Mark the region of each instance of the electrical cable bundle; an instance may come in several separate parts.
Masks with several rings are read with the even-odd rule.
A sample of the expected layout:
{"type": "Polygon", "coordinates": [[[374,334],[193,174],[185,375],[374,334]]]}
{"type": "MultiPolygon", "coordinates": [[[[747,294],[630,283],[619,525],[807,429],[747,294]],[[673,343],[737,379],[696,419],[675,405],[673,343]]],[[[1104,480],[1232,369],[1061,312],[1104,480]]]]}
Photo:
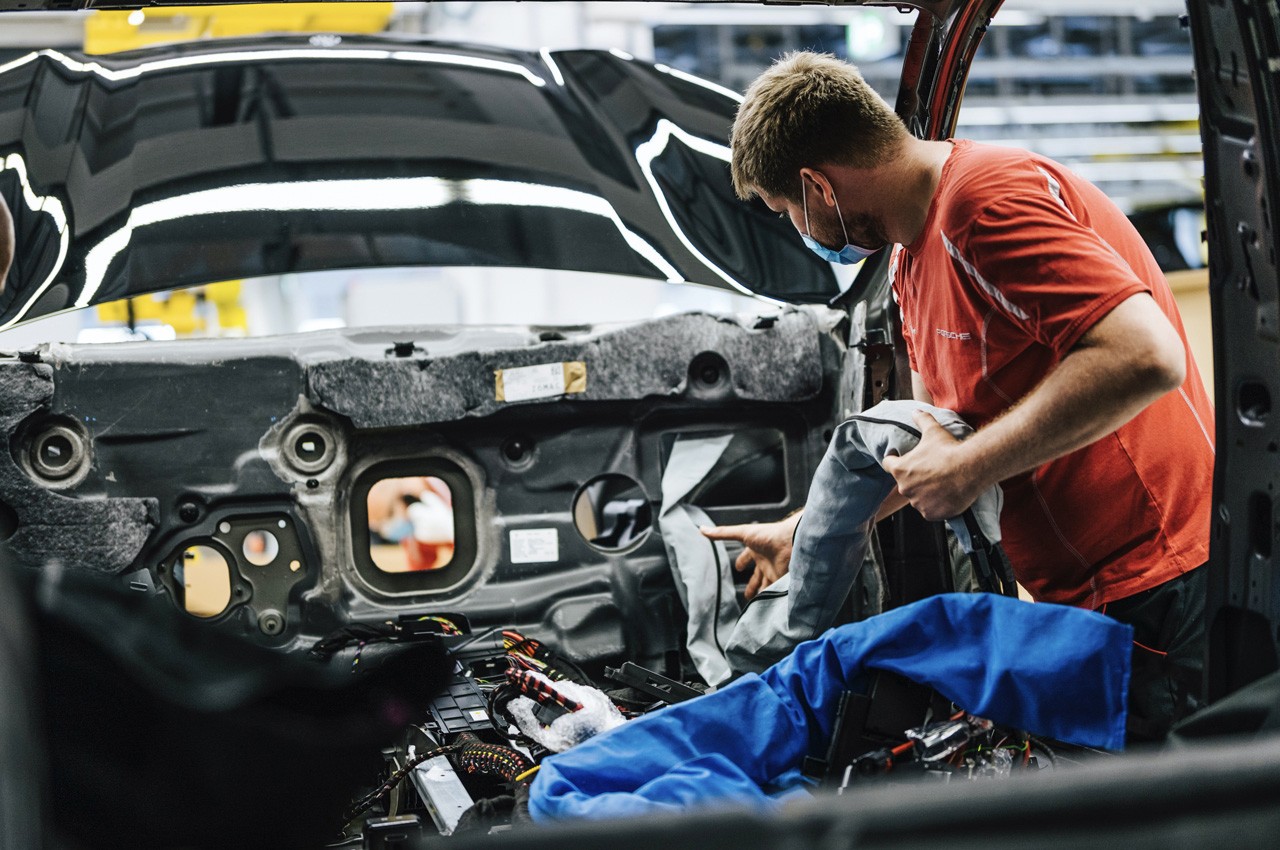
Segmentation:
{"type": "MultiPolygon", "coordinates": [[[[337,630],[314,644],[309,653],[318,660],[327,661],[344,648],[354,645],[361,649],[367,644],[408,640],[431,634],[450,636],[460,636],[466,633],[453,619],[437,615],[426,615],[402,622],[352,623],[337,630]]],[[[360,661],[357,654],[356,665],[360,661]]]]}
{"type": "Polygon", "coordinates": [[[465,633],[463,629],[451,619],[436,615],[427,615],[415,619],[419,623],[433,623],[439,626],[442,634],[453,636],[460,636],[465,633]]]}
{"type": "Polygon", "coordinates": [[[512,628],[501,631],[507,665],[501,680],[492,680],[492,685],[487,694],[487,705],[489,713],[500,733],[511,742],[537,746],[535,742],[522,735],[509,736],[506,730],[519,725],[507,709],[507,704],[516,697],[527,696],[556,713],[567,713],[580,710],[581,704],[531,676],[521,675],[529,672],[538,673],[553,681],[568,681],[594,688],[591,678],[573,662],[553,652],[538,640],[526,637],[512,628]]]}
{"type": "MultiPolygon", "coordinates": [[[[352,665],[354,672],[365,646],[371,643],[409,641],[428,635],[442,635],[451,654],[470,653],[480,661],[471,663],[476,669],[465,673],[482,691],[487,691],[489,713],[499,733],[506,737],[506,728],[517,725],[503,709],[508,701],[526,695],[562,714],[582,709],[581,704],[555,689],[547,680],[591,682],[576,664],[555,654],[541,643],[510,630],[495,629],[476,635],[469,634],[465,625],[447,616],[428,615],[381,623],[355,623],[339,629],[314,645],[311,654],[325,661],[352,645],[357,647],[352,665]],[[483,656],[486,641],[491,641],[497,656],[483,656]],[[447,639],[466,636],[460,642],[447,639]],[[501,631],[501,650],[496,639],[501,631]]],[[[380,786],[352,803],[343,814],[344,826],[358,819],[391,793],[418,765],[437,757],[448,755],[459,772],[480,777],[490,777],[517,787],[528,782],[537,768],[525,754],[509,746],[485,742],[471,731],[460,731],[450,744],[415,755],[387,776],[380,786]]]]}
{"type": "Polygon", "coordinates": [[[528,638],[513,630],[502,630],[504,648],[509,656],[526,669],[533,669],[554,680],[566,679],[585,685],[593,685],[592,679],[579,667],[570,660],[553,652],[536,639],[528,638]]]}
{"type": "Polygon", "coordinates": [[[344,827],[369,810],[392,791],[418,766],[425,762],[443,755],[452,755],[459,769],[469,774],[495,777],[505,782],[515,784],[519,778],[533,770],[534,766],[524,755],[511,748],[484,742],[470,732],[462,732],[452,744],[415,755],[401,767],[390,774],[378,788],[351,804],[343,814],[344,827]]]}
{"type": "Polygon", "coordinates": [[[553,684],[534,675],[528,670],[510,668],[507,672],[508,680],[520,693],[543,705],[556,705],[565,712],[572,713],[583,709],[583,703],[573,699],[560,692],[553,684]]]}
{"type": "Polygon", "coordinates": [[[311,647],[310,654],[318,660],[327,661],[343,649],[353,644],[361,646],[368,643],[389,641],[395,638],[398,630],[394,622],[373,623],[354,623],[343,627],[317,642],[311,647]]]}
{"type": "Polygon", "coordinates": [[[898,768],[911,768],[933,774],[952,774],[969,779],[1004,777],[1014,770],[1034,770],[1039,767],[1056,765],[1057,757],[1053,750],[1042,741],[1024,732],[1011,732],[1003,730],[991,721],[959,711],[947,719],[905,731],[907,741],[891,748],[877,749],[859,756],[850,763],[841,790],[856,776],[868,777],[886,774],[898,768]]]}
{"type": "Polygon", "coordinates": [[[460,745],[456,741],[454,744],[418,754],[407,761],[404,766],[390,774],[381,786],[353,803],[343,812],[343,824],[344,828],[375,805],[379,800],[391,792],[417,766],[436,757],[457,751],[460,745]]]}
{"type": "MultiPolygon", "coordinates": [[[[594,691],[599,691],[589,676],[572,662],[552,652],[537,640],[528,638],[513,630],[504,630],[502,634],[508,666],[502,681],[496,682],[488,693],[488,710],[500,732],[510,743],[531,746],[546,746],[535,729],[531,739],[528,720],[522,723],[507,707],[517,697],[527,697],[537,704],[537,721],[544,728],[561,716],[582,711],[585,703],[565,692],[574,688],[557,688],[555,683],[560,682],[594,691]],[[519,733],[511,735],[506,731],[512,727],[519,729],[519,733]]],[[[604,719],[609,712],[601,713],[600,700],[592,698],[593,715],[604,719]]],[[[626,712],[614,705],[623,718],[634,713],[626,712]]],[[[612,702],[601,690],[602,700],[612,702]]]]}
{"type": "Polygon", "coordinates": [[[471,732],[461,732],[454,744],[458,768],[469,774],[478,774],[496,777],[505,782],[514,783],[519,776],[529,771],[533,766],[532,762],[519,752],[509,747],[483,742],[471,732]]]}

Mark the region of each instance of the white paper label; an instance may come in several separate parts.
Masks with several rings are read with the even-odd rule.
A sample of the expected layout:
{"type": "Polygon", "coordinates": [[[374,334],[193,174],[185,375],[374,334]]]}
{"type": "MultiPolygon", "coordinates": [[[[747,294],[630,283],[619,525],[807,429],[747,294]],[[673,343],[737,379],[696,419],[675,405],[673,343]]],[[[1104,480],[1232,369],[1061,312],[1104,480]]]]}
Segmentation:
{"type": "Polygon", "coordinates": [[[503,395],[506,401],[510,402],[551,397],[566,393],[564,365],[559,362],[532,366],[504,369],[502,373],[503,385],[503,395]]]}
{"type": "Polygon", "coordinates": [[[540,563],[551,563],[559,560],[557,531],[553,529],[524,529],[510,531],[511,562],[515,564],[540,563]]]}

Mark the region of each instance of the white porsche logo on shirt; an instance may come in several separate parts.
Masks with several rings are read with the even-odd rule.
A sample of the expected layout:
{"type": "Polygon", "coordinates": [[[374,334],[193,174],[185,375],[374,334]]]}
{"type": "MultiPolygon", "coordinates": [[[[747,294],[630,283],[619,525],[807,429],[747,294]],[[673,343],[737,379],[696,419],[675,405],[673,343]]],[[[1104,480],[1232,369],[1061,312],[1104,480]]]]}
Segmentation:
{"type": "Polygon", "coordinates": [[[972,334],[968,332],[961,332],[951,331],[940,328],[936,328],[936,333],[944,338],[955,340],[972,340],[972,334]]]}

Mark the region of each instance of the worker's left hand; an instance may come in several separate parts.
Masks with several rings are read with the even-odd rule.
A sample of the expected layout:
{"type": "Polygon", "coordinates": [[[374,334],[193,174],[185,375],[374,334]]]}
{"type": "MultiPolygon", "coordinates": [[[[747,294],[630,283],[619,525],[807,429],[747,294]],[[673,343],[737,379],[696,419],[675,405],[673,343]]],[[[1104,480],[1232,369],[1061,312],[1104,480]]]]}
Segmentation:
{"type": "Polygon", "coordinates": [[[933,416],[924,411],[916,410],[912,419],[922,434],[918,445],[903,455],[886,457],[882,465],[896,480],[898,490],[926,520],[942,520],[956,516],[972,505],[987,486],[967,469],[962,443],[941,426],[933,416]]]}

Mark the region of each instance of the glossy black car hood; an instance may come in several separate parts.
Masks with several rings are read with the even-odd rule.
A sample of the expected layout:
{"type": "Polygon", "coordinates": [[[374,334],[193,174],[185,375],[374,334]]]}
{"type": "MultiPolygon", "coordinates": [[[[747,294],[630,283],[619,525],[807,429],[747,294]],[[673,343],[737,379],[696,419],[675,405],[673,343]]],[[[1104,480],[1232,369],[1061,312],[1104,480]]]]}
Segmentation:
{"type": "Polygon", "coordinates": [[[0,66],[0,190],[15,216],[19,258],[0,297],[0,327],[55,311],[183,285],[318,269],[379,266],[468,265],[556,268],[702,283],[798,302],[824,302],[839,292],[832,268],[806,251],[790,226],[763,208],[733,198],[726,142],[736,103],[732,93],[678,72],[605,51],[522,52],[382,37],[293,36],[184,44],[96,58],[46,49],[0,66]]]}

